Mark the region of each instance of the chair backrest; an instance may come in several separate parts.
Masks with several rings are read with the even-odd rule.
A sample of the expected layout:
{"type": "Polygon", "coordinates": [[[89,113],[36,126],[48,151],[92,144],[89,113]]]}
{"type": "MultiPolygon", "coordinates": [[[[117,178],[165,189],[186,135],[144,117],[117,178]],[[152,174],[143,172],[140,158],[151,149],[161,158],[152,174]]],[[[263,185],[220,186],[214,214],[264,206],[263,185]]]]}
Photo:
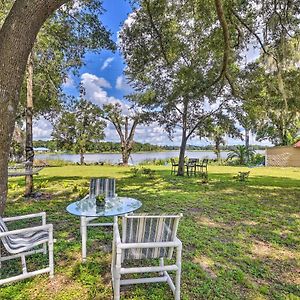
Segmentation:
{"type": "MultiPolygon", "coordinates": [[[[9,236],[4,236],[6,237],[1,237],[1,240],[6,250],[10,253],[11,253],[10,240],[9,236]]],[[[0,217],[0,232],[7,232],[8,230],[8,229],[2,217],[0,217]]]]}
{"type": "Polygon", "coordinates": [[[176,164],[175,163],[175,159],[173,158],[170,159],[172,165],[176,164]]]}
{"type": "MultiPolygon", "coordinates": [[[[125,215],[122,220],[122,243],[147,243],[170,242],[175,240],[179,221],[182,216],[181,214],[179,215],[174,215],[170,216],[166,215],[159,216],[137,215],[125,215]]],[[[172,247],[157,247],[153,248],[146,248],[126,249],[124,252],[124,259],[140,259],[149,258],[172,257],[173,249],[172,247]]]]}
{"type": "Polygon", "coordinates": [[[198,161],[199,163],[199,159],[195,158],[189,158],[188,163],[188,164],[192,165],[197,163],[198,161]]]}
{"type": "Polygon", "coordinates": [[[202,166],[207,166],[208,162],[208,159],[203,159],[202,162],[202,166]]]}
{"type": "Polygon", "coordinates": [[[111,197],[109,198],[115,197],[116,181],[114,178],[91,178],[90,183],[89,197],[93,197],[104,193],[106,197],[111,197]]]}

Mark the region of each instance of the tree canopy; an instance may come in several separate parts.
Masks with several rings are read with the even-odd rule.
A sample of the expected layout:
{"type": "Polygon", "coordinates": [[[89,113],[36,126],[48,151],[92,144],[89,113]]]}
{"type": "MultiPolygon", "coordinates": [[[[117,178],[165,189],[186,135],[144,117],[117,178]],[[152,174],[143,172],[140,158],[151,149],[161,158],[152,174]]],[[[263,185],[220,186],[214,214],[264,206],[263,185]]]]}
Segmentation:
{"type": "Polygon", "coordinates": [[[80,154],[80,161],[82,165],[84,162],[84,156],[90,143],[99,141],[104,138],[104,129],[106,125],[101,117],[102,113],[99,107],[81,98],[80,100],[73,103],[63,110],[53,124],[53,129],[52,136],[59,147],[65,150],[74,151],[80,154]]]}

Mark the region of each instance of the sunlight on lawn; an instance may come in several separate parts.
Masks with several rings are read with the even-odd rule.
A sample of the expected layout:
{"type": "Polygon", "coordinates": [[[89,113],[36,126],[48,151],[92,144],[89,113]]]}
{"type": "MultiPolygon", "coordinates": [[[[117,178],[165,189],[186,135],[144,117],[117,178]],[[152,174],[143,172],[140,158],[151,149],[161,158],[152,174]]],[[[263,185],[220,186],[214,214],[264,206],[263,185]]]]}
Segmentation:
{"type": "MultiPolygon", "coordinates": [[[[54,224],[55,246],[55,279],[51,282],[47,276],[40,276],[1,288],[0,299],[111,299],[112,294],[110,268],[112,233],[110,229],[93,229],[89,231],[87,264],[81,264],[81,248],[78,218],[67,213],[66,206],[78,198],[79,194],[87,191],[90,176],[108,176],[117,178],[117,195],[130,196],[141,200],[143,205],[139,212],[164,213],[183,213],[184,217],[179,226],[179,237],[183,243],[182,299],[296,299],[300,292],[299,286],[300,236],[299,229],[300,169],[294,168],[275,168],[209,167],[209,185],[203,185],[200,178],[194,177],[189,178],[170,175],[169,167],[151,166],[155,171],[154,179],[143,175],[132,177],[128,168],[122,167],[94,166],[66,166],[46,168],[35,179],[35,183],[42,195],[39,200],[25,200],[22,196],[24,182],[22,178],[14,178],[10,180],[9,198],[6,215],[16,215],[41,211],[47,212],[49,222],[54,224]],[[251,170],[248,182],[239,182],[232,178],[238,171],[251,170]]],[[[131,286],[122,290],[123,299],[172,299],[172,295],[167,285],[161,284],[131,286]]],[[[20,272],[20,265],[18,261],[12,264],[4,263],[3,277],[9,272],[20,272]]],[[[29,259],[29,264],[32,268],[47,261],[40,254],[29,259]]]]}

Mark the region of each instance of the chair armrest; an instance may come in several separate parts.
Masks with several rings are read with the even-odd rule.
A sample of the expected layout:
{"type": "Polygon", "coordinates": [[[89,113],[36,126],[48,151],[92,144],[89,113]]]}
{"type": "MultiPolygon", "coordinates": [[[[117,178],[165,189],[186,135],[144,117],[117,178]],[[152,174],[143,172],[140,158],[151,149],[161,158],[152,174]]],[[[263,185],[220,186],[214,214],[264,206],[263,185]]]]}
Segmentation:
{"type": "Polygon", "coordinates": [[[4,222],[8,222],[20,220],[33,218],[40,217],[42,218],[42,224],[45,225],[46,225],[46,212],[39,212],[41,213],[30,214],[18,216],[2,218],[4,222]]]}
{"type": "Polygon", "coordinates": [[[33,227],[25,228],[9,231],[4,232],[0,232],[0,238],[3,237],[8,236],[14,234],[26,233],[38,231],[44,230],[45,231],[53,231],[53,225],[51,224],[47,224],[45,225],[33,227]]]}
{"type": "Polygon", "coordinates": [[[182,244],[181,240],[179,240],[176,236],[174,240],[174,241],[177,245],[177,247],[181,247],[182,249],[182,244]]]}

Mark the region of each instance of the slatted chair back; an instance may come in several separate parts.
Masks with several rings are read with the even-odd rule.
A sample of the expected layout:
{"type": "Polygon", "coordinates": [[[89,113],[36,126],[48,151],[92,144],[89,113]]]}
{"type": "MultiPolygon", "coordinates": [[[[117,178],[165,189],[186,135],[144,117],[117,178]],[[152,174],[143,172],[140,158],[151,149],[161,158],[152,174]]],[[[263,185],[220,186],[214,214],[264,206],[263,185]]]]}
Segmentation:
{"type": "MultiPolygon", "coordinates": [[[[177,230],[179,221],[182,215],[164,216],[133,215],[132,215],[125,215],[122,220],[122,243],[148,243],[171,242],[176,238],[177,230]]],[[[137,248],[135,249],[125,249],[124,251],[123,259],[129,260],[130,259],[145,259],[166,257],[171,258],[173,253],[173,248],[168,247],[142,248],[137,248]]]]}
{"type": "MultiPolygon", "coordinates": [[[[8,236],[3,236],[5,237],[1,237],[1,240],[6,250],[10,253],[11,253],[9,245],[9,241],[8,236]]],[[[8,229],[2,217],[0,217],[0,232],[3,233],[8,231],[8,229]]]]}
{"type": "Polygon", "coordinates": [[[195,158],[189,158],[188,161],[189,166],[190,165],[194,165],[199,162],[199,159],[195,158]]]}
{"type": "Polygon", "coordinates": [[[203,159],[202,161],[202,165],[203,167],[207,167],[208,163],[208,159],[203,159]]]}
{"type": "Polygon", "coordinates": [[[170,160],[172,165],[174,166],[178,165],[177,164],[174,158],[171,158],[170,160]]]}
{"type": "Polygon", "coordinates": [[[100,194],[105,194],[105,196],[111,198],[115,197],[116,181],[114,178],[91,178],[90,183],[90,188],[89,195],[90,197],[94,197],[100,194]]]}
{"type": "MultiPolygon", "coordinates": [[[[44,230],[41,230],[36,232],[27,234],[14,234],[2,237],[1,236],[1,240],[7,252],[12,253],[18,253],[23,251],[31,247],[32,243],[40,243],[45,242],[48,238],[48,232],[44,230]]],[[[2,233],[7,232],[9,231],[3,219],[3,218],[0,217],[0,232],[2,233]]]]}

